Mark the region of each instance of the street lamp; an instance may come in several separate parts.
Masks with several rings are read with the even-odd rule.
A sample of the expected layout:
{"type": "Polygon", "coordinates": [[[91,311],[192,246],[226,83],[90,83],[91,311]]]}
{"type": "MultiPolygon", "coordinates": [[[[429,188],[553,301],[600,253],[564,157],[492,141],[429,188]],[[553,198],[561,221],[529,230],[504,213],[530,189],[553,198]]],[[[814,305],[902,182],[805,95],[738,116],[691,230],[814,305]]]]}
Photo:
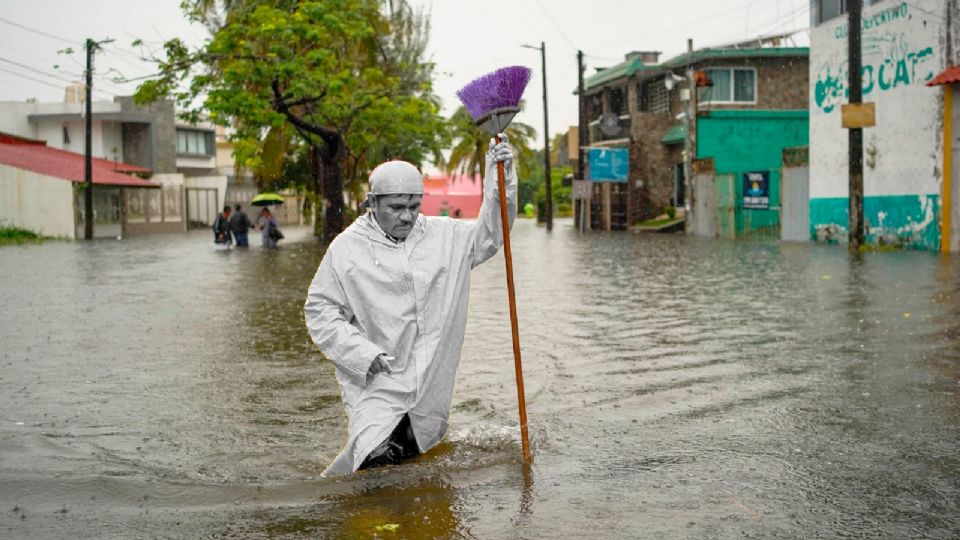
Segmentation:
{"type": "Polygon", "coordinates": [[[545,179],[545,219],[547,231],[552,231],[552,206],[553,208],[549,139],[548,116],[547,81],[546,72],[545,43],[541,41],[541,45],[538,47],[527,44],[522,44],[521,47],[538,50],[541,52],[542,68],[543,97],[544,119],[544,157],[545,179]]]}

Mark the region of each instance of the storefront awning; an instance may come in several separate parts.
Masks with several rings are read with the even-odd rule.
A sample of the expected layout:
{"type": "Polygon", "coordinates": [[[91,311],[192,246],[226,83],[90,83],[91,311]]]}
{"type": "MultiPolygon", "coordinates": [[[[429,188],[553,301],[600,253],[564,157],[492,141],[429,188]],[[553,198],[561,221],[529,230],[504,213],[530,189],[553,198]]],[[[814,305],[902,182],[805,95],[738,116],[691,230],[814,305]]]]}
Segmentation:
{"type": "Polygon", "coordinates": [[[686,126],[682,122],[681,124],[677,124],[671,127],[667,132],[659,141],[665,145],[680,144],[685,141],[686,133],[686,126]]]}
{"type": "Polygon", "coordinates": [[[948,68],[926,83],[927,86],[933,86],[953,84],[960,83],[960,65],[955,65],[948,68]]]}

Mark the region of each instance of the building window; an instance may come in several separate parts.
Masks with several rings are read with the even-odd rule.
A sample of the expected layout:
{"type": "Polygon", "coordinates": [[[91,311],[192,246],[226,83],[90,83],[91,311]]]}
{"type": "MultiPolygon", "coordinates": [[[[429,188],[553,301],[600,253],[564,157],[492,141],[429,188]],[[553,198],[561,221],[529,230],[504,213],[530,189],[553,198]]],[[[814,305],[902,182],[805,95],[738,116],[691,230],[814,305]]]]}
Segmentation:
{"type": "Polygon", "coordinates": [[[847,0],[816,0],[814,15],[816,24],[819,24],[823,22],[839,16],[847,12],[847,0]]]}
{"type": "Polygon", "coordinates": [[[609,100],[611,112],[619,116],[625,113],[625,93],[623,88],[615,88],[609,90],[609,100]]]}
{"type": "Polygon", "coordinates": [[[204,131],[177,129],[177,154],[205,155],[210,156],[214,155],[213,133],[204,131]]]}
{"type": "Polygon", "coordinates": [[[669,105],[668,92],[664,84],[663,78],[656,78],[656,79],[645,81],[640,83],[640,89],[639,109],[642,112],[659,113],[669,113],[669,105]]]}
{"type": "MultiPolygon", "coordinates": [[[[815,26],[827,21],[845,14],[849,11],[850,0],[814,0],[813,7],[813,22],[815,26]]],[[[863,4],[867,6],[877,4],[883,0],[862,0],[863,4]]]]}
{"type": "Polygon", "coordinates": [[[756,103],[756,70],[752,68],[713,68],[705,70],[712,86],[698,88],[698,101],[702,103],[756,103]]]}

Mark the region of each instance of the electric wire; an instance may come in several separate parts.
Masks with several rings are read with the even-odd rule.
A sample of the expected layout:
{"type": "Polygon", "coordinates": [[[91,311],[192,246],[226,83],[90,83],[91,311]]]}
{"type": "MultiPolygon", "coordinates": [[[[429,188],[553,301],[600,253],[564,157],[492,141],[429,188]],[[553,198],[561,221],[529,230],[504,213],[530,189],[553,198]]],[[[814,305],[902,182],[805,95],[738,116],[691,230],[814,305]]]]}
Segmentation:
{"type": "Polygon", "coordinates": [[[36,69],[32,67],[6,58],[0,57],[0,62],[2,62],[13,65],[18,67],[38,74],[43,75],[65,82],[70,83],[75,82],[73,81],[62,78],[55,74],[36,69]]]}
{"type": "MultiPolygon", "coordinates": [[[[703,23],[708,22],[712,24],[716,24],[718,19],[730,16],[750,8],[756,1],[752,0],[736,7],[716,12],[706,16],[684,21],[675,25],[659,28],[652,32],[645,33],[646,36],[665,34],[683,28],[688,28],[703,23]]],[[[612,42],[596,47],[592,47],[593,50],[603,50],[615,47],[634,40],[634,38],[612,42]]]]}
{"type": "MultiPolygon", "coordinates": [[[[44,71],[34,68],[28,65],[5,58],[0,57],[0,62],[6,63],[28,71],[70,84],[83,81],[65,79],[57,74],[44,71]]],[[[117,83],[108,77],[95,75],[94,77],[119,87],[117,83]]],[[[84,76],[80,74],[71,74],[81,79],[84,76]]],[[[100,91],[96,87],[93,91],[100,91]]],[[[69,73],[64,74],[71,75],[69,73]]]]}
{"type": "MultiPolygon", "coordinates": [[[[41,80],[19,72],[13,71],[3,67],[0,67],[0,72],[4,72],[13,75],[44,85],[63,91],[64,87],[48,81],[41,80]]],[[[109,97],[116,97],[116,94],[94,88],[91,91],[109,97]]],[[[71,83],[75,81],[67,81],[71,83]]]]}
{"type": "Polygon", "coordinates": [[[0,17],[0,21],[9,25],[52,39],[75,46],[83,46],[83,42],[78,42],[66,39],[61,36],[58,36],[44,32],[40,30],[26,26],[22,24],[0,17]]]}
{"type": "Polygon", "coordinates": [[[539,0],[533,0],[540,10],[546,17],[550,23],[554,26],[555,29],[573,50],[577,50],[576,46],[550,14],[548,10],[545,9],[539,0]]]}

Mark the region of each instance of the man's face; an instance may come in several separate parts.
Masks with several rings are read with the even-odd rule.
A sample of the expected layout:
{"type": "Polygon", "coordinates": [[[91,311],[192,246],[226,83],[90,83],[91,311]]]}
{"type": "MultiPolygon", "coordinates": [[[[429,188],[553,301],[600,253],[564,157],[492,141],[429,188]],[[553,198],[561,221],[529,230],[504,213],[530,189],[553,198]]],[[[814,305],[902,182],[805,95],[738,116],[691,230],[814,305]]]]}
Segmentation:
{"type": "Polygon", "coordinates": [[[422,196],[410,194],[406,195],[380,195],[375,198],[375,213],[378,223],[384,232],[397,239],[405,239],[410,232],[419,214],[422,196]]]}

